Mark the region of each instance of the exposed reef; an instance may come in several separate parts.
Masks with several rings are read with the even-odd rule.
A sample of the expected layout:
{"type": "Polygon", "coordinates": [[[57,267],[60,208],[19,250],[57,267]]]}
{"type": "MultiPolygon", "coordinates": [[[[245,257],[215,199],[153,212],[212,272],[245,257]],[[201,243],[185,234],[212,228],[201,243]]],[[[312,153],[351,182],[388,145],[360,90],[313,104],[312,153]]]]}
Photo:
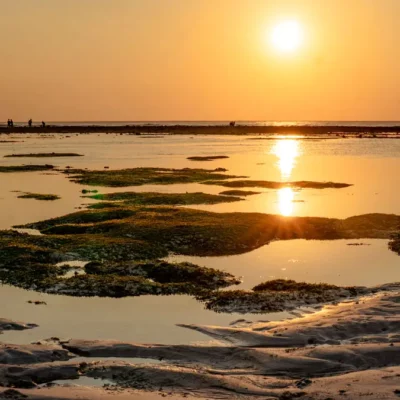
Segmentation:
{"type": "Polygon", "coordinates": [[[250,191],[236,190],[228,190],[220,192],[220,195],[229,196],[239,196],[237,197],[244,196],[249,196],[254,195],[261,194],[261,192],[250,191]]]}
{"type": "Polygon", "coordinates": [[[186,205],[209,204],[215,204],[241,201],[242,199],[236,196],[226,196],[209,194],[200,192],[192,193],[167,193],[145,192],[123,192],[119,193],[98,194],[87,196],[87,197],[98,200],[107,201],[122,201],[126,205],[186,205]]]}
{"type": "Polygon", "coordinates": [[[58,200],[61,198],[57,195],[51,194],[29,193],[25,193],[17,196],[19,197],[17,198],[26,199],[33,199],[43,201],[53,201],[58,200]]]}
{"type": "Polygon", "coordinates": [[[290,182],[259,181],[253,180],[246,180],[224,181],[219,181],[215,180],[215,181],[204,182],[210,185],[217,185],[227,187],[238,188],[257,187],[269,189],[279,189],[287,187],[298,189],[320,189],[333,188],[337,189],[344,188],[352,186],[353,185],[345,183],[325,182],[302,181],[290,182]]]}
{"type": "Polygon", "coordinates": [[[2,318],[0,318],[0,335],[3,331],[16,330],[18,331],[30,329],[37,327],[37,325],[33,324],[28,324],[21,322],[16,322],[8,319],[2,318]]]}
{"type": "Polygon", "coordinates": [[[187,157],[188,160],[195,161],[212,161],[222,159],[226,159],[230,158],[227,156],[223,156],[223,155],[221,156],[197,156],[187,157]]]}
{"type": "Polygon", "coordinates": [[[79,296],[99,296],[114,297],[137,296],[147,294],[163,295],[176,294],[198,294],[203,291],[215,289],[241,283],[238,279],[228,273],[187,263],[174,264],[155,259],[157,252],[146,243],[129,240],[125,242],[99,236],[89,238],[77,237],[57,237],[35,236],[9,231],[0,233],[0,281],[12,285],[41,292],[79,296]],[[69,265],[57,266],[58,263],[70,261],[78,259],[92,260],[85,268],[86,274],[67,277],[65,275],[70,269],[69,265]],[[149,261],[116,262],[115,260],[127,260],[131,258],[144,259],[149,261]],[[94,260],[108,260],[108,263],[94,262],[94,260]]]}
{"type": "Polygon", "coordinates": [[[19,226],[19,228],[37,229],[48,235],[47,240],[52,241],[52,235],[63,235],[63,240],[73,240],[77,236],[85,237],[85,241],[98,238],[105,237],[102,245],[107,246],[107,239],[119,240],[122,245],[124,241],[134,240],[148,243],[150,247],[163,249],[163,253],[172,252],[179,254],[204,256],[241,254],[267,244],[272,240],[307,239],[329,240],[336,239],[377,238],[388,239],[397,232],[400,222],[400,216],[388,214],[367,214],[343,219],[308,217],[286,217],[275,215],[256,213],[215,213],[191,209],[162,206],[125,206],[115,209],[87,210],[40,222],[19,226]]]}
{"type": "Polygon", "coordinates": [[[147,294],[193,294],[211,310],[227,312],[269,312],[288,308],[288,304],[314,304],[354,296],[365,292],[365,288],[341,288],[325,285],[298,284],[290,281],[276,281],[258,286],[251,292],[236,291],[212,292],[216,288],[238,283],[237,278],[223,272],[186,264],[172,264],[164,263],[158,260],[172,253],[185,255],[204,256],[232,255],[245,253],[275,240],[286,240],[299,238],[324,240],[366,238],[391,238],[398,228],[400,219],[397,215],[369,214],[340,220],[336,219],[305,217],[285,217],[274,215],[251,213],[214,213],[190,209],[164,206],[134,206],[121,205],[117,207],[82,211],[58,218],[22,226],[21,228],[38,229],[43,235],[36,236],[10,231],[0,231],[0,280],[12,285],[44,292],[74,295],[120,297],[147,294]],[[102,264],[89,264],[84,275],[65,277],[68,266],[56,266],[61,262],[82,260],[102,264]],[[166,281],[168,274],[172,281],[166,281]]]}
{"type": "Polygon", "coordinates": [[[321,126],[310,125],[298,126],[278,126],[274,125],[266,126],[258,126],[241,124],[237,124],[233,127],[226,123],[226,126],[216,125],[203,126],[183,125],[174,125],[136,124],[117,126],[88,125],[84,126],[57,126],[47,125],[44,127],[37,126],[31,127],[16,126],[12,128],[6,127],[0,127],[0,133],[75,133],[79,134],[86,133],[122,133],[139,135],[143,133],[195,135],[197,134],[208,135],[243,135],[266,134],[297,135],[301,134],[308,135],[324,135],[341,133],[364,134],[376,134],[377,137],[385,137],[384,133],[392,133],[396,134],[400,132],[400,126],[396,125],[383,127],[377,126],[345,126],[341,125],[321,126]]]}
{"type": "Polygon", "coordinates": [[[187,168],[183,169],[151,168],[130,168],[132,169],[112,170],[106,170],[106,171],[70,169],[65,171],[71,180],[77,183],[93,186],[123,187],[132,186],[139,186],[148,184],[161,185],[195,183],[202,183],[206,181],[230,179],[239,177],[221,173],[227,170],[219,168],[213,170],[199,169],[191,169],[187,168]]]}
{"type": "Polygon", "coordinates": [[[360,287],[341,287],[325,284],[312,284],[301,282],[300,283],[290,280],[272,280],[258,285],[251,291],[238,290],[222,291],[201,294],[197,299],[204,302],[207,308],[216,312],[245,314],[250,313],[266,313],[293,310],[300,307],[309,306],[334,302],[380,291],[385,290],[385,287],[372,288],[360,287]]]}
{"type": "Polygon", "coordinates": [[[63,157],[82,157],[83,155],[75,153],[57,153],[53,152],[51,153],[34,153],[18,154],[14,154],[6,155],[3,157],[10,158],[42,158],[63,157]]]}
{"type": "Polygon", "coordinates": [[[395,233],[392,237],[390,242],[389,243],[389,248],[393,251],[400,255],[400,233],[395,233]]]}
{"type": "Polygon", "coordinates": [[[0,166],[0,173],[4,173],[23,172],[38,172],[51,170],[55,169],[53,165],[45,164],[47,165],[30,165],[10,166],[0,166]]]}

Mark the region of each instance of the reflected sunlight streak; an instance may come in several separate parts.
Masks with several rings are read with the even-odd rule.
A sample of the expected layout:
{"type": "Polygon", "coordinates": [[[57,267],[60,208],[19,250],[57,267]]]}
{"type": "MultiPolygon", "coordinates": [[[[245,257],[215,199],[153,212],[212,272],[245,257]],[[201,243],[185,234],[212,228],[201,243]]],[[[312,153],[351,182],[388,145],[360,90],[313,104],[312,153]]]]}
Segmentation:
{"type": "Polygon", "coordinates": [[[292,216],[294,207],[293,203],[294,197],[294,192],[292,188],[288,187],[284,188],[283,188],[278,191],[278,202],[280,214],[284,216],[292,216]]]}
{"type": "Polygon", "coordinates": [[[290,177],[296,162],[296,159],[299,155],[299,146],[297,140],[280,140],[272,147],[272,154],[276,155],[279,159],[277,164],[281,172],[282,178],[286,179],[290,177]]]}
{"type": "MultiPolygon", "coordinates": [[[[286,180],[290,178],[293,170],[296,164],[296,158],[300,155],[299,144],[298,140],[292,140],[284,139],[276,142],[271,151],[275,155],[278,157],[277,165],[281,173],[282,180],[286,180]]],[[[294,202],[295,193],[291,187],[281,188],[277,193],[278,197],[278,205],[280,214],[284,216],[292,216],[294,209],[294,202]]]]}

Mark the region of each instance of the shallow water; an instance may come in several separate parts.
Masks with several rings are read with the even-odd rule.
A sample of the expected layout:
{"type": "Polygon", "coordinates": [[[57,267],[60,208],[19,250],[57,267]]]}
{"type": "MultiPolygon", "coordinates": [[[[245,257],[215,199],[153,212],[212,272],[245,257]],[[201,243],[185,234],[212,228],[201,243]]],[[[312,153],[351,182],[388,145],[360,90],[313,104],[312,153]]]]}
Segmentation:
{"type": "Polygon", "coordinates": [[[41,294],[8,286],[0,286],[1,317],[21,321],[26,321],[39,325],[36,329],[21,331],[6,331],[1,336],[1,341],[16,343],[28,343],[52,337],[57,337],[61,339],[75,338],[84,339],[109,339],[145,343],[176,344],[185,344],[208,341],[208,339],[200,333],[176,326],[177,323],[190,324],[194,323],[208,325],[228,325],[235,320],[243,318],[253,321],[263,319],[276,320],[288,317],[288,313],[277,313],[266,316],[259,315],[245,316],[237,314],[218,314],[204,309],[203,305],[189,296],[144,296],[132,298],[115,299],[107,298],[82,298],[41,294]],[[37,305],[26,303],[30,300],[46,301],[47,305],[37,305]]]}
{"type": "MultiPolygon", "coordinates": [[[[140,167],[197,168],[227,168],[231,174],[248,176],[252,179],[279,181],[294,181],[298,180],[343,182],[355,185],[344,189],[267,190],[247,189],[263,192],[240,202],[196,207],[200,209],[219,212],[228,211],[275,213],[284,215],[315,216],[344,218],[355,215],[378,212],[400,214],[400,204],[393,190],[398,183],[397,173],[400,169],[400,141],[380,139],[343,139],[332,136],[331,140],[300,140],[290,139],[252,140],[245,136],[166,136],[157,138],[123,135],[60,135],[14,135],[6,139],[20,141],[16,143],[0,143],[0,165],[41,164],[50,163],[60,167],[87,168],[91,169],[140,167]],[[85,157],[59,158],[2,158],[6,154],[17,153],[50,152],[79,152],[85,157]],[[185,158],[198,155],[228,155],[230,159],[208,162],[193,162],[185,158]]],[[[206,340],[201,334],[176,327],[176,323],[226,325],[243,316],[218,314],[204,310],[203,305],[187,296],[151,297],[116,299],[77,298],[42,295],[3,285],[0,289],[1,317],[40,324],[39,328],[29,331],[4,333],[1,340],[24,343],[53,336],[100,339],[115,339],[154,343],[188,343],[206,340]],[[47,301],[48,306],[37,306],[26,303],[29,299],[47,301]]],[[[282,278],[347,285],[374,285],[400,280],[399,257],[387,249],[387,240],[342,241],[316,241],[294,240],[272,243],[250,253],[228,257],[174,257],[178,261],[185,260],[228,271],[243,277],[242,288],[250,288],[267,279],[282,278]],[[355,242],[364,242],[366,246],[347,246],[355,242]]],[[[0,229],[8,229],[13,226],[64,215],[94,201],[82,198],[81,190],[86,187],[70,182],[64,174],[56,172],[1,174],[0,212],[0,229]],[[29,199],[18,199],[16,191],[59,194],[61,201],[40,201],[29,199]]],[[[199,191],[217,193],[228,188],[197,184],[164,186],[150,185],[132,188],[95,188],[101,193],[132,190],[140,191],[185,192],[199,191]]],[[[244,316],[250,320],[283,318],[288,315],[284,313],[265,316],[244,316]]]]}

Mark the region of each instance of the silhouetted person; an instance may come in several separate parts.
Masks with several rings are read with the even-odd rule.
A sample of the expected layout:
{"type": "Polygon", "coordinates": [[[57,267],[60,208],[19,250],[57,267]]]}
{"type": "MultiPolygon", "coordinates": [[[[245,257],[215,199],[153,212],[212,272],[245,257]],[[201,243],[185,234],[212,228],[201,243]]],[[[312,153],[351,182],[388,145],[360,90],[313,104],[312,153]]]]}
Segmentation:
{"type": "Polygon", "coordinates": [[[42,127],[45,128],[46,126],[45,122],[43,120],[42,122],[42,127]]]}
{"type": "Polygon", "coordinates": [[[8,119],[7,122],[7,126],[10,127],[11,125],[10,119],[8,119]]]}
{"type": "Polygon", "coordinates": [[[29,127],[32,127],[32,123],[33,123],[32,119],[29,119],[28,124],[29,127]]]}
{"type": "Polygon", "coordinates": [[[236,123],[237,122],[234,121],[230,122],[230,127],[235,127],[236,123]]]}
{"type": "Polygon", "coordinates": [[[10,119],[10,127],[13,128],[14,127],[14,123],[12,119],[10,119]]]}

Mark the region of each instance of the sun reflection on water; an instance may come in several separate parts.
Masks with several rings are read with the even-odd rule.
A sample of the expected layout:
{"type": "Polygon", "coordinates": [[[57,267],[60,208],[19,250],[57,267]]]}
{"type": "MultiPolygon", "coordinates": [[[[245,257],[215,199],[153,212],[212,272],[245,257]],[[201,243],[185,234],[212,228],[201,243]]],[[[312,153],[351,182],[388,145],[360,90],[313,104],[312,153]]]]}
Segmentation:
{"type": "MultiPolygon", "coordinates": [[[[299,144],[298,140],[286,139],[278,140],[273,147],[271,152],[278,157],[277,165],[280,171],[282,181],[287,181],[291,176],[296,163],[296,158],[300,155],[299,144]]],[[[280,214],[284,216],[292,216],[294,209],[294,203],[295,193],[291,187],[285,187],[277,191],[278,199],[278,206],[280,214]]]]}
{"type": "Polygon", "coordinates": [[[297,140],[290,140],[284,139],[276,142],[272,149],[272,153],[278,157],[278,161],[277,164],[281,173],[283,179],[289,179],[296,163],[296,158],[300,155],[299,149],[299,145],[297,140]]]}
{"type": "Polygon", "coordinates": [[[294,207],[293,203],[294,197],[294,192],[291,188],[287,187],[283,188],[278,191],[278,202],[280,214],[284,216],[292,216],[294,207]]]}

